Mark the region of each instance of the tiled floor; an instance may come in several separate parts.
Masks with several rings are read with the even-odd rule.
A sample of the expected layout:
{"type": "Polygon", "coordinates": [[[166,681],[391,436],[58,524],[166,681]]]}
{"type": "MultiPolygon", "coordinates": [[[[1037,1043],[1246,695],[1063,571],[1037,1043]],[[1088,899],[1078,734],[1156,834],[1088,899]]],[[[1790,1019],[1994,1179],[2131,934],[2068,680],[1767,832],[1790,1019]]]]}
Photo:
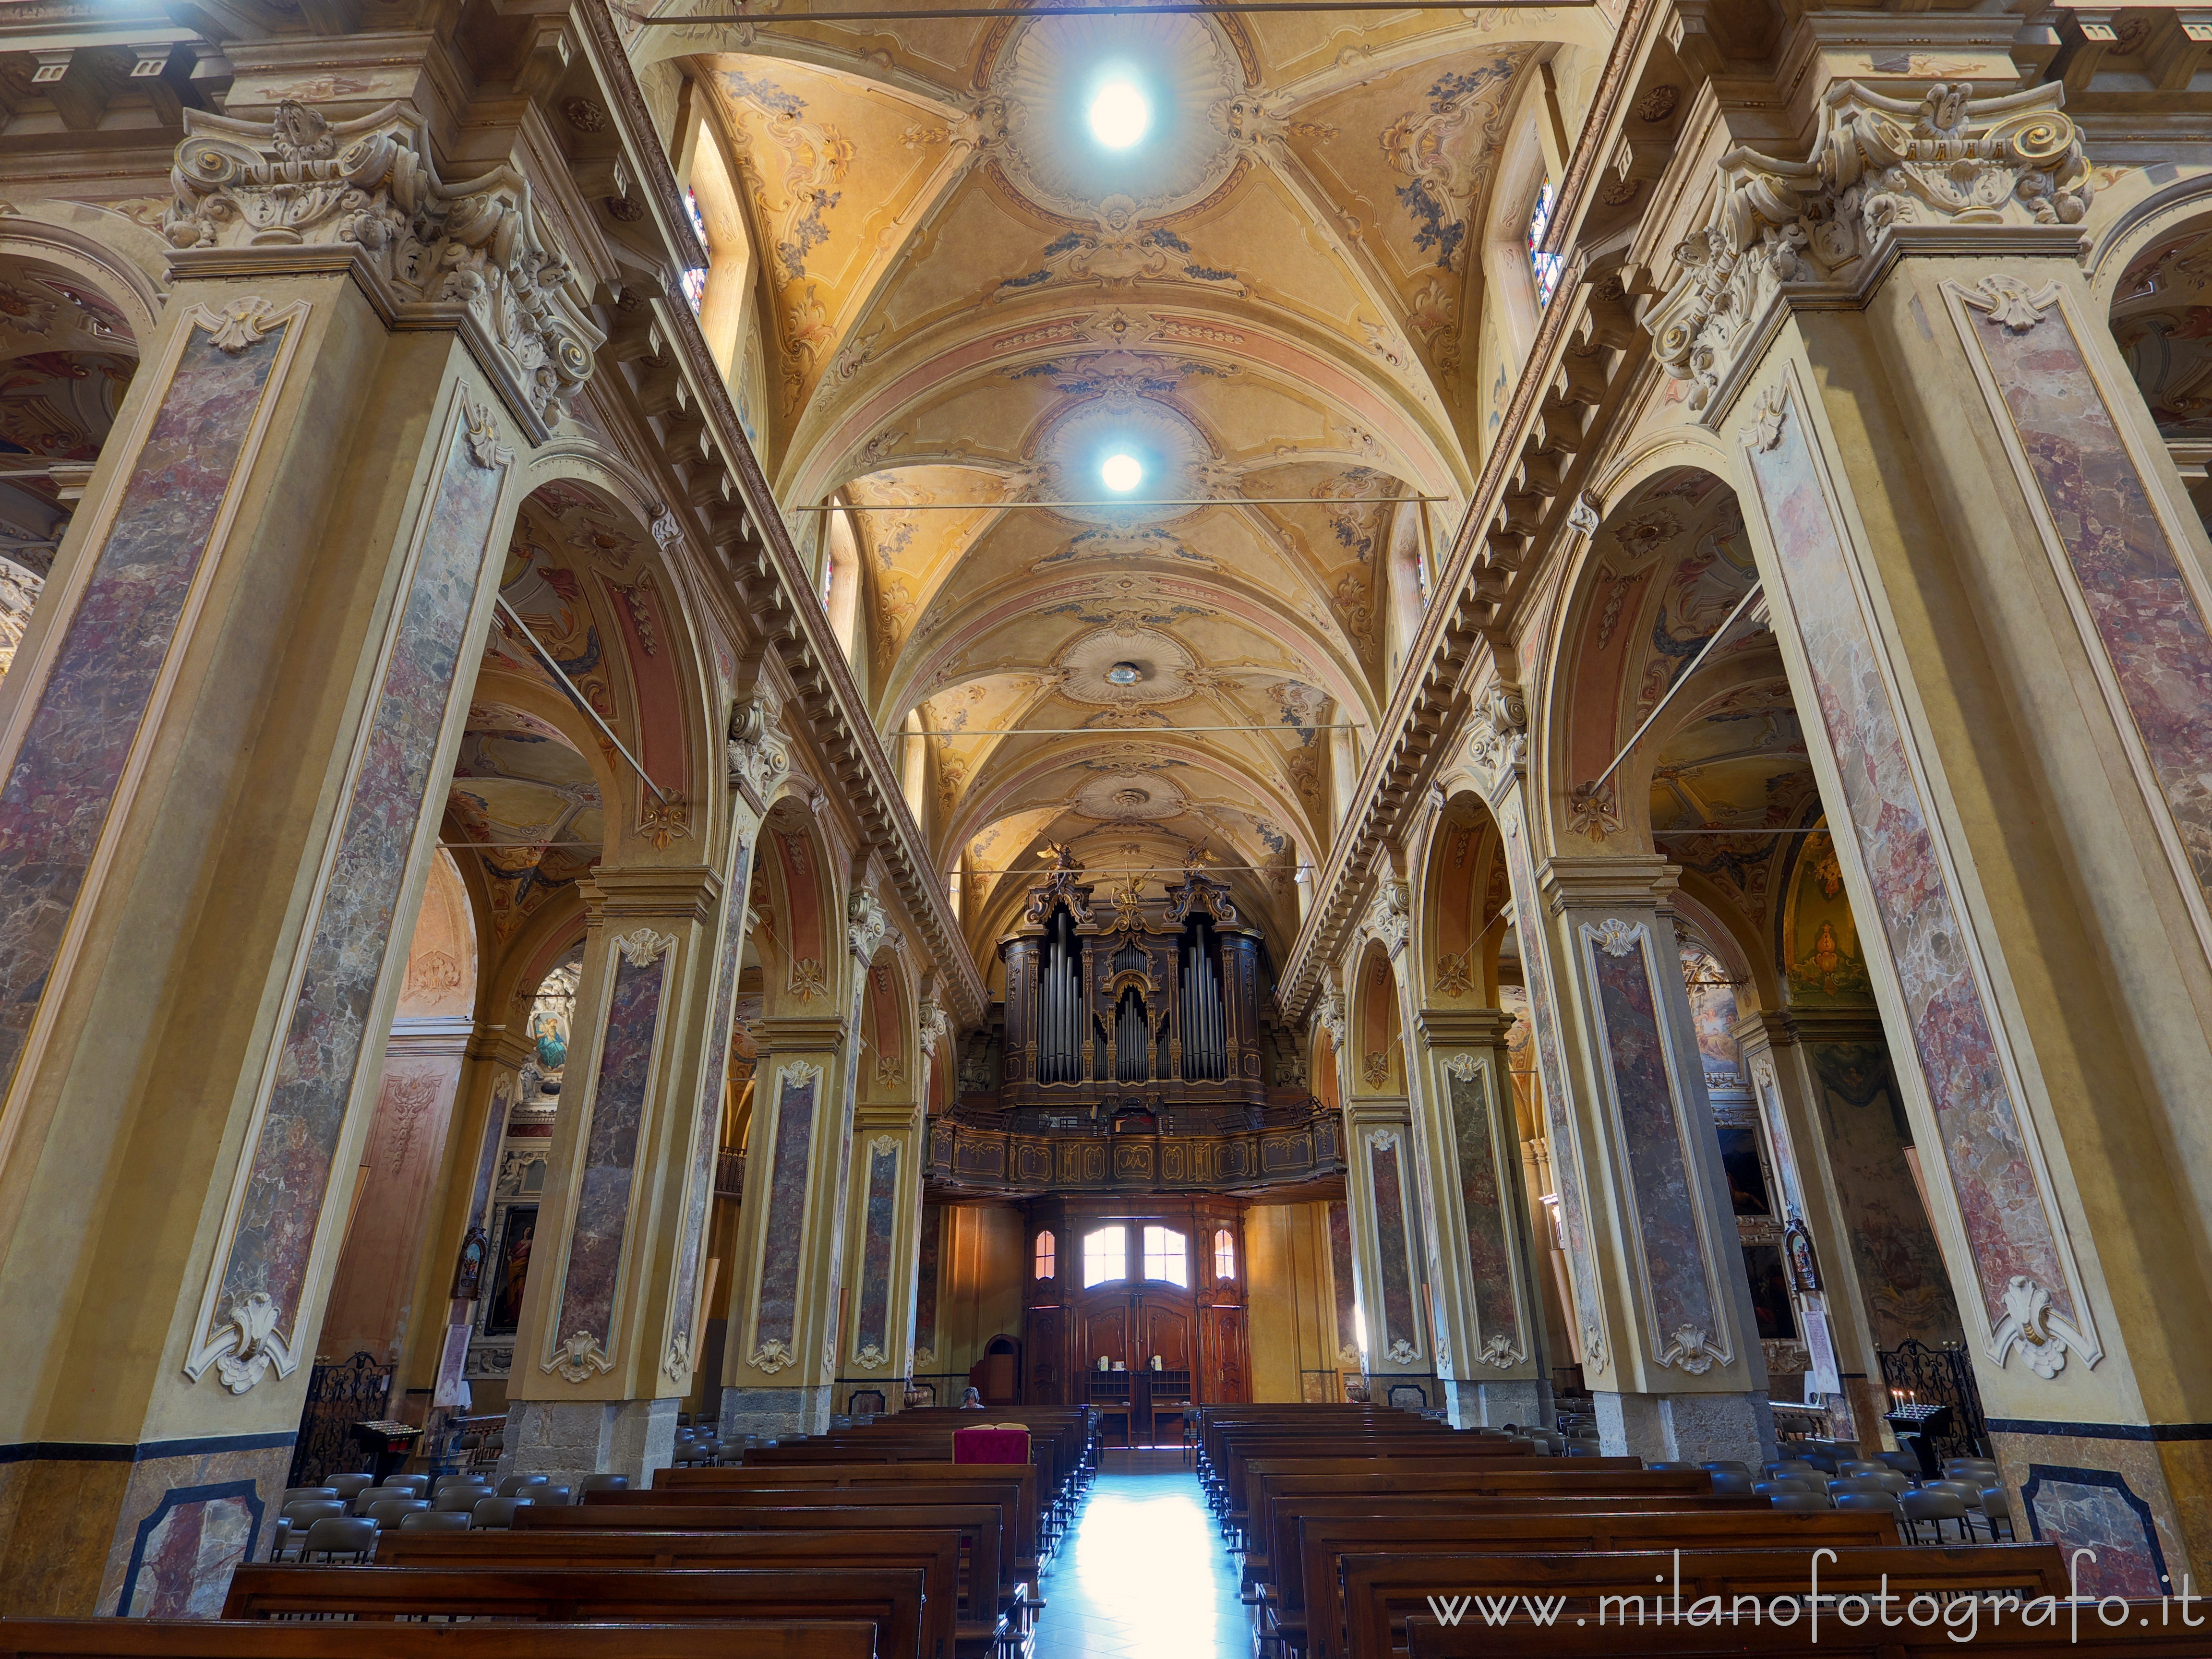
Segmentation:
{"type": "Polygon", "coordinates": [[[1074,1534],[1042,1582],[1048,1605],[1038,1626],[1032,1659],[1243,1659],[1251,1650],[1249,1619],[1239,1601],[1239,1566],[1224,1548],[1194,1475],[1176,1451],[1108,1450],[1074,1534]]]}

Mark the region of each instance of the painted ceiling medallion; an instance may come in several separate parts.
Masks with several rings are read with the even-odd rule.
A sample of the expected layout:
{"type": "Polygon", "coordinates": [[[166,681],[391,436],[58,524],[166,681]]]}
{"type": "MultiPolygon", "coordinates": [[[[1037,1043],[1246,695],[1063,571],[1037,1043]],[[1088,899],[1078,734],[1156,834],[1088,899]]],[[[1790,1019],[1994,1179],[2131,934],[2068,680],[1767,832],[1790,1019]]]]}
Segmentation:
{"type": "Polygon", "coordinates": [[[1073,702],[1124,709],[1180,702],[1193,695],[1192,677],[1200,665],[1192,652],[1169,634],[1139,625],[1126,624],[1097,629],[1077,639],[1062,653],[1056,665],[1060,670],[1060,695],[1073,702]]]}
{"type": "Polygon", "coordinates": [[[1054,216],[1089,223],[1104,211],[1145,218],[1162,217],[1202,200],[1226,178],[1240,155],[1222,115],[1245,88],[1237,57],[1212,26],[1188,16],[1066,17],[1046,15],[1021,27],[992,74],[990,93],[1004,100],[1008,118],[1000,172],[1009,187],[1054,216]],[[1149,106],[1149,120],[1138,142],[1109,149],[1091,129],[1092,106],[1118,81],[1149,106]]]}
{"type": "Polygon", "coordinates": [[[1188,801],[1172,782],[1158,774],[1106,774],[1091,777],[1078,791],[1073,806],[1079,815],[1098,821],[1131,823],[1160,820],[1181,816],[1189,809],[1188,801]]]}

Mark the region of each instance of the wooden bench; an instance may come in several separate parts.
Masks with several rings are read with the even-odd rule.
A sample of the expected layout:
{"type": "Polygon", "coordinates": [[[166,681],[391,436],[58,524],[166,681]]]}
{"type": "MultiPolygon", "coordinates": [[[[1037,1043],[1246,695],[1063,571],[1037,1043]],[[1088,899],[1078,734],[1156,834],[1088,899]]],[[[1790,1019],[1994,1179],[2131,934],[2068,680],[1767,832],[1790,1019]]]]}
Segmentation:
{"type": "Polygon", "coordinates": [[[987,1585],[979,1607],[963,1618],[960,1534],[957,1528],[843,1529],[840,1530],[671,1533],[622,1531],[396,1531],[379,1540],[378,1565],[453,1569],[574,1569],[584,1571],[756,1568],[788,1562],[805,1567],[839,1567],[854,1565],[915,1567],[924,1574],[923,1642],[926,1652],[952,1654],[958,1659],[986,1659],[1006,1636],[1006,1621],[993,1612],[991,1587],[987,1585]]]}
{"type": "Polygon", "coordinates": [[[105,1617],[80,1619],[0,1619],[0,1659],[873,1659],[875,1627],[866,1621],[697,1622],[629,1625],[303,1623],[105,1617]]]}
{"type": "Polygon", "coordinates": [[[453,1569],[386,1566],[246,1566],[235,1569],[222,1613],[226,1619],[325,1622],[407,1619],[491,1619],[561,1623],[865,1620],[875,1626],[877,1659],[945,1659],[922,1644],[923,1575],[918,1569],[885,1566],[654,1571],[489,1567],[453,1569]]]}
{"type": "Polygon", "coordinates": [[[1024,1539],[1034,1544],[1036,1519],[1034,1471],[1024,1467],[919,1463],[897,1465],[834,1465],[784,1468],[715,1468],[663,1472],[684,1475],[645,1491],[595,1492],[586,1495],[584,1509],[649,1506],[720,1501],[718,1495],[769,1492],[850,1494],[838,1500],[848,1504],[991,1503],[1003,1510],[1006,1561],[1012,1577],[1033,1581],[1036,1565],[1034,1548],[1024,1549],[1024,1539]]]}
{"type": "Polygon", "coordinates": [[[1246,1540],[1256,1539],[1273,1550],[1277,1542],[1269,1517],[1273,1495],[1293,1490],[1326,1492],[1458,1492],[1468,1496],[1529,1498],[1613,1492],[1652,1495],[1701,1495],[1711,1492],[1711,1480],[1701,1472],[1654,1471],[1612,1466],[1625,1460],[1582,1459],[1571,1464],[1554,1460],[1529,1468],[1513,1459],[1513,1467],[1467,1463],[1456,1465],[1346,1460],[1259,1460],[1249,1471],[1252,1513],[1236,1518],[1236,1531],[1246,1540]]]}
{"type": "Polygon", "coordinates": [[[1434,1541],[1397,1554],[1361,1554],[1368,1577],[1354,1583],[1347,1558],[1340,1558],[1336,1571],[1307,1581],[1309,1654],[1315,1659],[1345,1659],[1346,1652],[1378,1656],[1391,1646],[1392,1632],[1433,1589],[1419,1577],[1443,1571],[1449,1559],[1482,1553],[1509,1555],[1740,1547],[1792,1552],[1804,1563],[1814,1550],[1897,1547],[1895,1524],[1885,1515],[1853,1511],[1758,1511],[1565,1514],[1534,1509],[1515,1515],[1436,1518],[1434,1541]]]}
{"type": "Polygon", "coordinates": [[[1293,1496],[1276,1504],[1274,1514],[1290,1538],[1279,1577],[1253,1583],[1259,1628],[1283,1636],[1292,1649],[1303,1649],[1309,1587],[1336,1571],[1334,1556],[1368,1544],[1419,1544],[1450,1520],[1524,1514],[1535,1508],[1547,1514],[1607,1514],[1773,1512],[1766,1500],[1756,1495],[1650,1496],[1590,1495],[1524,1498],[1448,1496],[1441,1503],[1432,1495],[1399,1496],[1385,1493],[1342,1497],[1293,1496]]]}
{"type": "MultiPolygon", "coordinates": [[[[836,1456],[787,1459],[778,1462],[667,1470],[665,1486],[658,1476],[653,1491],[712,1487],[760,1486],[819,1484],[846,1486],[905,1485],[916,1481],[966,1483],[986,1480],[1010,1482],[1016,1494],[1009,1539],[1013,1555],[1025,1573],[1033,1572],[1040,1541],[1038,1487],[1034,1465],[954,1464],[948,1458],[898,1461],[894,1468],[836,1456]]],[[[601,1493],[586,1494],[586,1502],[600,1498],[601,1493]]]]}
{"type": "Polygon", "coordinates": [[[957,1528],[969,1544],[969,1621],[1007,1620],[1017,1634],[1027,1632],[1036,1604],[1024,1582],[1012,1578],[1003,1549],[1005,1515],[1003,1504],[939,1502],[909,1490],[880,1500],[856,1498],[846,1489],[821,1488],[730,1493],[731,1502],[653,1505],[603,1504],[525,1506],[515,1510],[515,1533],[571,1533],[611,1530],[679,1533],[924,1528],[957,1528]]]}
{"type": "Polygon", "coordinates": [[[2118,1628],[2101,1626],[2093,1604],[2072,1609],[2061,1599],[2051,1625],[2026,1627],[2016,1607],[1993,1616],[1986,1603],[1975,1602],[1973,1634],[1965,1640],[1965,1625],[1917,1626],[1899,1613],[1895,1627],[1882,1627],[1878,1618],[1865,1618],[1855,1629],[1825,1610],[1817,1625],[1817,1644],[1809,1613],[1780,1627],[1771,1623],[1650,1626],[1637,1632],[1627,1646],[1618,1624],[1576,1626],[1570,1619],[1546,1627],[1526,1621],[1499,1628],[1444,1628],[1431,1619],[1415,1619],[1409,1627],[1411,1659],[1768,1659],[1771,1656],[1796,1656],[1802,1659],[1938,1659],[1943,1656],[1995,1656],[1996,1659],[2203,1659],[2212,1649],[2212,1625],[2185,1630],[2178,1609],[2157,1600],[2127,1602],[2118,1628]]]}
{"type": "MultiPolygon", "coordinates": [[[[1721,1607],[1738,1606],[1738,1596],[1765,1604],[1804,1596],[1812,1586],[1808,1558],[1789,1550],[1731,1549],[1716,1551],[1412,1557],[1416,1571],[1433,1571],[1441,1589],[1424,1591],[1411,1618],[1445,1633],[1424,1637],[1429,1649],[1476,1654],[1490,1630],[1524,1623],[1543,1627],[1583,1620],[1584,1627],[1602,1621],[1619,1644],[1634,1644],[1638,1632],[1678,1619],[1707,1596],[1718,1596],[1721,1607]],[[1453,1627],[1442,1626],[1429,1609],[1430,1599],[1474,1597],[1453,1627]]],[[[1916,1596],[1930,1596],[1937,1607],[1962,1594],[2013,1594],[2025,1598],[2069,1594],[2066,1565],[2056,1545],[2005,1544],[1948,1547],[1839,1548],[1818,1564],[1823,1596],[1891,1594],[1893,1617],[1916,1596]]],[[[1366,1590],[1374,1557],[1345,1557],[1347,1578],[1366,1590]]],[[[1356,1620],[1355,1637],[1372,1638],[1374,1626],[1356,1620]]]]}

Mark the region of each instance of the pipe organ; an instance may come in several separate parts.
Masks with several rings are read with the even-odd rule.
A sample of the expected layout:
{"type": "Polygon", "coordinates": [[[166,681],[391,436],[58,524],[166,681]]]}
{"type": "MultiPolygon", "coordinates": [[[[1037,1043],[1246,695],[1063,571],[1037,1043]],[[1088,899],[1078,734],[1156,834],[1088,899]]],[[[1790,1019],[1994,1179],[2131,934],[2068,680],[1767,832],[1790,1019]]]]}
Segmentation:
{"type": "Polygon", "coordinates": [[[1022,924],[1000,942],[1006,993],[1002,1104],[1007,1107],[1086,1107],[1097,1116],[1132,1108],[1259,1107],[1265,1100],[1260,1011],[1263,993],[1261,933],[1241,921],[1227,885],[1194,859],[1161,902],[1146,900],[1134,880],[1114,894],[1110,907],[1093,904],[1094,885],[1064,848],[1042,880],[1032,885],[1022,924]]]}

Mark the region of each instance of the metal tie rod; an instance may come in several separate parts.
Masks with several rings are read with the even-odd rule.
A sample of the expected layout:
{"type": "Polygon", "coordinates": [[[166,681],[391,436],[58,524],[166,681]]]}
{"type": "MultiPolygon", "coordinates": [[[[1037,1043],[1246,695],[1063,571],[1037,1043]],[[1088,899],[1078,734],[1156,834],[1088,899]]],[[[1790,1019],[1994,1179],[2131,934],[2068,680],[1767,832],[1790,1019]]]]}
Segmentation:
{"type": "Polygon", "coordinates": [[[665,804],[669,797],[663,792],[538,639],[526,623],[501,594],[495,594],[495,605],[520,631],[523,638],[568,694],[660,802],[665,804]]]}
{"type": "Polygon", "coordinates": [[[1114,509],[1141,510],[1162,507],[1234,507],[1249,505],[1358,507],[1381,505],[1441,502],[1448,497],[1418,495],[1402,496],[1327,498],[1314,497],[1264,498],[1234,496],[1173,500],[1123,498],[1112,500],[1051,501],[1018,501],[969,502],[883,503],[823,503],[795,505],[784,510],[794,513],[902,513],[922,511],[977,512],[1013,510],[1114,509]]]}
{"type": "MultiPolygon", "coordinates": [[[[918,9],[867,8],[814,12],[763,14],[745,12],[699,13],[650,16],[624,6],[614,8],[638,25],[823,23],[827,22],[968,20],[1011,20],[1158,14],[1200,16],[1208,14],[1310,14],[1467,10],[1466,0],[1212,0],[1209,4],[1173,0],[1169,3],[1119,3],[1065,6],[993,5],[918,9]]],[[[1560,3],[1560,0],[1491,0],[1498,9],[1528,9],[1560,3]]]]}
{"type": "Polygon", "coordinates": [[[1260,732],[1274,733],[1364,729],[1364,723],[1338,723],[1295,726],[1286,722],[1276,724],[1141,727],[1073,728],[964,728],[941,731],[926,730],[916,732],[902,728],[893,734],[902,739],[915,737],[935,738],[948,741],[961,738],[985,736],[1027,735],[1086,738],[1121,735],[1169,736],[1192,733],[1234,732],[1260,732]]]}
{"type": "Polygon", "coordinates": [[[1604,785],[1654,724],[1673,697],[1692,677],[1707,656],[1714,650],[1747,608],[1763,592],[1763,581],[1758,581],[1748,590],[1724,621],[1686,666],[1670,683],[1642,724],[1597,779],[1585,787],[1593,794],[1604,785]]]}

